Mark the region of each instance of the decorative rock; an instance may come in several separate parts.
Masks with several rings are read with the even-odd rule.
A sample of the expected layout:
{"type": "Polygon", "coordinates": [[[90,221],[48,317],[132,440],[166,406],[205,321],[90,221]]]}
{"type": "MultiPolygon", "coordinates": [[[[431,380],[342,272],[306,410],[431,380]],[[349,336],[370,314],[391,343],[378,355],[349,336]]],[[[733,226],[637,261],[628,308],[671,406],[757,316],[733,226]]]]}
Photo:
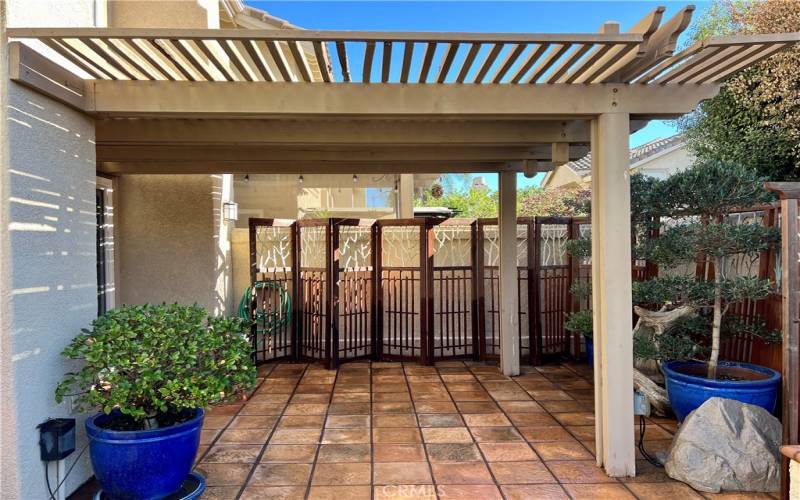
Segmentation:
{"type": "Polygon", "coordinates": [[[687,416],[674,439],[665,466],[666,473],[672,478],[686,483],[700,491],[715,493],[724,491],[774,492],[780,488],[780,448],[782,428],[780,422],[763,408],[733,400],[714,397],[687,416]]]}

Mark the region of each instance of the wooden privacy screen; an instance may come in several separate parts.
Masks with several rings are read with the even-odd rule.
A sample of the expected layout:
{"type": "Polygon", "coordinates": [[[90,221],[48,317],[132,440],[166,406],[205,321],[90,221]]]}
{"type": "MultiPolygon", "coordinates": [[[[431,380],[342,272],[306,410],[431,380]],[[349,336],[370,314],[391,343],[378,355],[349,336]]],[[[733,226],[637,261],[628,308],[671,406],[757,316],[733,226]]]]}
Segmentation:
{"type": "MultiPolygon", "coordinates": [[[[253,343],[256,361],[289,358],[325,361],[329,366],[361,358],[426,362],[457,358],[494,359],[499,357],[498,233],[496,220],[428,219],[386,220],[330,219],[319,220],[281,221],[250,218],[251,281],[271,280],[292,298],[292,323],[274,331],[254,328],[253,343]]],[[[570,354],[570,341],[562,321],[573,305],[568,291],[573,269],[562,244],[572,234],[570,219],[524,218],[518,223],[518,296],[520,300],[519,331],[522,361],[539,364],[548,358],[570,354]]],[[[280,307],[276,288],[263,288],[252,303],[253,311],[280,307]]]]}

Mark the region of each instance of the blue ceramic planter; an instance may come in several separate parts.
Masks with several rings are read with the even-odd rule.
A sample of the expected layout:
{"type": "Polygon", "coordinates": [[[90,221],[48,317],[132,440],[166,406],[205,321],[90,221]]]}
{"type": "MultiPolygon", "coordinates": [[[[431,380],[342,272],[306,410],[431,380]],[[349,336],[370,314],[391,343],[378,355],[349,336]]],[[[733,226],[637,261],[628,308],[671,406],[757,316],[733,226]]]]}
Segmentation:
{"type": "Polygon", "coordinates": [[[734,370],[754,372],[758,379],[737,381],[718,379],[710,379],[685,373],[688,371],[704,369],[705,364],[689,361],[673,361],[662,364],[662,370],[665,376],[667,393],[672,407],[679,421],[683,421],[686,416],[712,397],[719,397],[759,406],[772,413],[775,409],[781,382],[781,375],[777,371],[761,366],[745,363],[723,361],[717,366],[724,370],[734,370]]]}
{"type": "Polygon", "coordinates": [[[190,420],[170,427],[139,431],[117,431],[101,428],[111,417],[102,413],[86,420],[86,428],[90,443],[91,460],[94,472],[105,494],[116,500],[154,500],[163,498],[179,490],[190,473],[199,445],[204,412],[197,408],[197,415],[190,420]]]}
{"type": "Polygon", "coordinates": [[[592,367],[594,366],[593,359],[593,337],[584,336],[584,338],[586,349],[588,364],[592,367]]]}

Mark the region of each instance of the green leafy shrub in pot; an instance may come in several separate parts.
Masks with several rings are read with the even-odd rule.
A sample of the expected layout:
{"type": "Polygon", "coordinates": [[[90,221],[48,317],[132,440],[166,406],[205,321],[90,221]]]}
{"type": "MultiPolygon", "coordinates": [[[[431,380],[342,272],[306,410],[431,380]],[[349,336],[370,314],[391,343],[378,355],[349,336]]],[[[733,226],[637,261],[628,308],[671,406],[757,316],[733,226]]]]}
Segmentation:
{"type": "Polygon", "coordinates": [[[93,321],[91,328],[83,330],[62,353],[63,357],[84,361],[81,369],[66,376],[56,389],[56,401],[61,402],[66,395],[74,395],[76,406],[83,410],[100,409],[108,415],[115,410],[119,417],[113,421],[111,429],[130,430],[169,426],[191,418],[196,408],[203,408],[235,398],[250,390],[255,384],[256,370],[251,360],[251,348],[245,332],[249,325],[241,319],[209,316],[201,306],[151,305],[140,306],[125,306],[110,311],[93,321]]]}
{"type": "Polygon", "coordinates": [[[570,331],[585,336],[583,337],[592,338],[593,328],[593,318],[591,310],[583,310],[571,313],[570,313],[565,322],[564,328],[570,331]]]}

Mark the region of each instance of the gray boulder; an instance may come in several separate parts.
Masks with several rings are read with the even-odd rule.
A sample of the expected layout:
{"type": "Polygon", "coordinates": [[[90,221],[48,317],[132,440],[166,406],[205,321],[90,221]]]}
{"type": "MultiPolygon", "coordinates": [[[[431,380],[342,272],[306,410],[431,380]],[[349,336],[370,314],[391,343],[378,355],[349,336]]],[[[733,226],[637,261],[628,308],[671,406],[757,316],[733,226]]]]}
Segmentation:
{"type": "Polygon", "coordinates": [[[774,492],[780,488],[780,447],[782,428],[780,422],[763,408],[733,400],[720,398],[712,398],[687,416],[674,438],[665,466],[666,473],[672,478],[686,483],[700,491],[715,493],[723,491],[774,492]]]}

